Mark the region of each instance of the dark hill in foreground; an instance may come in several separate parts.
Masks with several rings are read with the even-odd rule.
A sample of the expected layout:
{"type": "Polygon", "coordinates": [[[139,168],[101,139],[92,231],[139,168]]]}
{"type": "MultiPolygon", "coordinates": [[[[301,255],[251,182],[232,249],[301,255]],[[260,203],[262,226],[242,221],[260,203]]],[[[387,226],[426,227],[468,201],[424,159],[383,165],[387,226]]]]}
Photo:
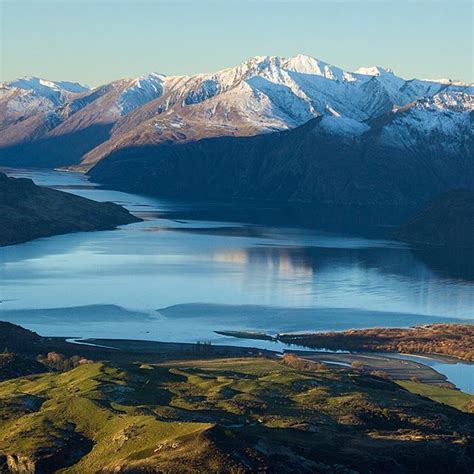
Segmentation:
{"type": "Polygon", "coordinates": [[[101,203],[63,192],[35,185],[30,179],[8,177],[0,172],[0,246],[25,242],[36,238],[81,231],[88,231],[112,229],[119,225],[132,223],[140,220],[131,214],[124,208],[113,203],[101,203]]]}
{"type": "Polygon", "coordinates": [[[3,321],[0,321],[0,346],[2,349],[6,347],[17,350],[19,349],[32,348],[37,342],[41,340],[40,336],[34,332],[11,323],[3,321]]]}
{"type": "Polygon", "coordinates": [[[474,191],[464,190],[456,190],[444,194],[432,202],[409,222],[398,230],[395,235],[399,239],[412,242],[435,245],[451,248],[465,248],[474,249],[474,191]]]}

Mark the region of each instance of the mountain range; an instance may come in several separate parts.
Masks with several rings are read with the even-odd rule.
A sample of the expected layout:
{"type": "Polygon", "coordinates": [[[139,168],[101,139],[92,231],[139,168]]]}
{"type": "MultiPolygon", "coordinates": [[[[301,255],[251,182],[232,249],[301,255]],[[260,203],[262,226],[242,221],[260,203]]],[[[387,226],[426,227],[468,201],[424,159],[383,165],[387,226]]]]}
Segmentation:
{"type": "Polygon", "coordinates": [[[472,148],[472,121],[474,106],[474,85],[446,80],[406,80],[381,67],[362,68],[349,72],[308,56],[299,55],[289,58],[270,56],[255,57],[237,66],[213,73],[188,76],[169,76],[153,73],[132,79],[123,79],[91,89],[76,83],[47,81],[36,78],[25,78],[1,84],[0,91],[0,163],[12,166],[67,167],[89,172],[97,179],[133,190],[157,194],[182,195],[182,189],[195,196],[259,198],[334,202],[354,197],[356,202],[399,204],[403,201],[428,200],[438,193],[457,187],[474,187],[474,162],[472,148]],[[194,188],[193,181],[205,182],[200,191],[194,188]]]}

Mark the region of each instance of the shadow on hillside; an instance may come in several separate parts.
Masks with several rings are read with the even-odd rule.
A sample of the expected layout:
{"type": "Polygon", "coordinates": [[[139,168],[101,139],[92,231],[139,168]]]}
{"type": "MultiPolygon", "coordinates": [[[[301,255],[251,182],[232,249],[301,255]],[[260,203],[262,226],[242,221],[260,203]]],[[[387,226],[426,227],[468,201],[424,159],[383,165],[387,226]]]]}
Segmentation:
{"type": "Polygon", "coordinates": [[[22,143],[0,148],[0,164],[7,166],[24,167],[53,168],[78,164],[83,156],[85,154],[108,139],[112,128],[113,124],[96,124],[76,131],[58,136],[54,136],[40,139],[32,142],[22,143]]]}

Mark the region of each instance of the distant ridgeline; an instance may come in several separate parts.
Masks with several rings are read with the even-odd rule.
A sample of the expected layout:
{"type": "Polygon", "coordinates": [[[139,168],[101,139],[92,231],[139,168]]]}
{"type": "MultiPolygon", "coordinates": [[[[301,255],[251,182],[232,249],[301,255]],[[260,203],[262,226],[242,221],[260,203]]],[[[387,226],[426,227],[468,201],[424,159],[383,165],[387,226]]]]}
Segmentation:
{"type": "Polygon", "coordinates": [[[0,163],[12,166],[71,167],[89,171],[93,179],[127,190],[158,195],[197,198],[247,198],[290,202],[354,204],[401,207],[417,207],[449,189],[474,188],[474,171],[472,123],[474,89],[471,84],[448,81],[406,80],[381,67],[362,68],[352,73],[308,56],[289,57],[263,56],[252,58],[237,66],[213,73],[190,76],[166,76],[154,73],[131,79],[118,80],[90,90],[77,84],[29,78],[4,83],[0,93],[0,163]]]}
{"type": "Polygon", "coordinates": [[[124,208],[113,203],[101,203],[63,192],[35,185],[32,180],[21,178],[11,178],[0,172],[0,245],[8,245],[28,241],[36,238],[72,232],[112,229],[119,225],[140,221],[124,208]]]}
{"type": "MultiPolygon", "coordinates": [[[[356,129],[338,137],[326,128],[324,123],[338,120],[322,116],[293,130],[250,137],[220,137],[178,145],[135,146],[116,150],[89,171],[93,180],[124,190],[165,196],[201,199],[230,198],[344,205],[366,205],[378,207],[409,208],[414,209],[440,194],[453,188],[474,188],[474,160],[468,132],[460,132],[466,143],[458,143],[450,150],[434,143],[431,135],[417,134],[407,149],[406,142],[393,141],[389,145],[385,128],[378,125],[363,133],[356,129]]],[[[398,120],[394,118],[390,122],[394,127],[398,120]]]]}

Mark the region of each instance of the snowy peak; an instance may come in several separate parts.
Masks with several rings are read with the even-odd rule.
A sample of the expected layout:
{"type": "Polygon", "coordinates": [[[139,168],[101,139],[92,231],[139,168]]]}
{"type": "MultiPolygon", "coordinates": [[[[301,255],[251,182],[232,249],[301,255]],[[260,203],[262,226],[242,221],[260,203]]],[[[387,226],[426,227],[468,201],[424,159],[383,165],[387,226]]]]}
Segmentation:
{"type": "Polygon", "coordinates": [[[117,101],[117,105],[121,115],[125,115],[144,104],[159,97],[163,94],[163,83],[166,76],[158,73],[150,73],[136,78],[129,81],[120,95],[117,101]]]}
{"type": "Polygon", "coordinates": [[[88,87],[78,83],[63,81],[52,81],[36,77],[24,77],[6,83],[5,85],[9,87],[13,87],[25,90],[29,90],[33,91],[39,95],[44,97],[62,92],[73,93],[82,93],[88,91],[88,87]]]}
{"type": "Polygon", "coordinates": [[[300,54],[296,56],[287,58],[276,56],[256,56],[234,67],[223,70],[214,75],[224,79],[224,84],[228,85],[257,76],[269,78],[276,78],[281,77],[290,72],[320,76],[330,80],[342,80],[346,79],[351,80],[351,75],[341,69],[322,61],[309,56],[300,54]]]}
{"type": "Polygon", "coordinates": [[[166,77],[165,75],[155,72],[151,72],[153,73],[146,74],[138,77],[131,80],[132,87],[141,88],[145,89],[148,88],[152,88],[157,86],[161,86],[166,77]]]}
{"type": "Polygon", "coordinates": [[[234,75],[234,77],[243,80],[256,76],[264,76],[270,74],[276,75],[282,71],[318,76],[335,81],[348,81],[363,80],[360,76],[383,76],[390,75],[394,76],[393,70],[389,68],[385,68],[377,66],[371,67],[362,67],[353,72],[347,71],[311,56],[299,54],[288,58],[277,56],[257,56],[250,59],[235,67],[226,69],[216,74],[221,75],[234,75]]]}
{"type": "Polygon", "coordinates": [[[64,81],[52,81],[36,77],[24,77],[2,84],[2,93],[4,94],[10,91],[13,95],[9,110],[17,110],[36,109],[40,112],[44,112],[45,108],[49,110],[62,105],[68,100],[75,95],[83,93],[89,90],[86,86],[76,83],[64,81]]]}
{"type": "Polygon", "coordinates": [[[315,75],[323,77],[330,80],[353,80],[350,74],[337,67],[331,65],[325,62],[306,55],[299,55],[283,60],[282,63],[283,68],[289,71],[304,74],[315,75]]]}
{"type": "MultiPolygon", "coordinates": [[[[132,144],[158,144],[166,141],[183,142],[224,135],[245,136],[298,127],[316,117],[320,117],[319,126],[327,132],[340,137],[353,137],[362,134],[374,124],[385,124],[388,118],[396,122],[403,120],[415,130],[422,128],[420,122],[437,124],[447,120],[466,121],[466,113],[473,110],[474,91],[472,85],[442,81],[406,80],[397,76],[389,69],[378,67],[360,68],[352,73],[311,56],[301,54],[291,57],[269,56],[255,56],[235,66],[211,73],[182,76],[166,76],[155,72],[134,78],[120,79],[90,90],[80,84],[46,80],[34,77],[24,78],[0,85],[0,127],[8,127],[10,136],[16,140],[30,135],[25,118],[32,118],[39,124],[35,136],[59,136],[97,125],[111,127],[111,134],[100,143],[92,142],[90,150],[81,157],[87,165],[99,160],[114,150],[132,144]],[[46,122],[45,113],[55,118],[46,122]]],[[[6,133],[0,136],[0,145],[7,142],[6,133]]]]}
{"type": "Polygon", "coordinates": [[[374,66],[370,67],[361,67],[354,71],[357,74],[365,75],[370,76],[382,76],[387,74],[394,75],[394,74],[393,70],[389,68],[385,68],[377,66],[374,66]]]}

